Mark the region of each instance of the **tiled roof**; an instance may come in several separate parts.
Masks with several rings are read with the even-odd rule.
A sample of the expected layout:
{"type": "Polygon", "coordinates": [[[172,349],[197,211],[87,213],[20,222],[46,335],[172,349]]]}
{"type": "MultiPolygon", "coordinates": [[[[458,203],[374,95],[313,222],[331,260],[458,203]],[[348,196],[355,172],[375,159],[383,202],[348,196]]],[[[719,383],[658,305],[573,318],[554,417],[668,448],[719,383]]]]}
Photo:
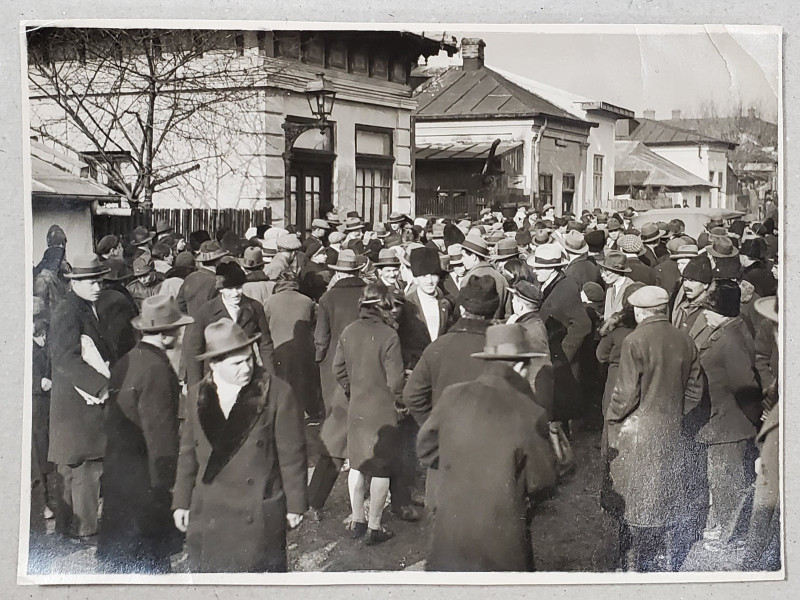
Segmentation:
{"type": "Polygon", "coordinates": [[[424,87],[417,97],[418,104],[416,116],[422,119],[470,117],[534,116],[540,114],[581,122],[580,118],[517,84],[486,66],[473,70],[464,70],[460,68],[451,68],[424,87]]]}
{"type": "Polygon", "coordinates": [[[696,132],[679,128],[659,121],[643,119],[636,119],[638,125],[625,139],[632,141],[640,141],[648,145],[685,145],[708,144],[720,144],[733,147],[736,145],[723,140],[703,135],[696,132]]]}

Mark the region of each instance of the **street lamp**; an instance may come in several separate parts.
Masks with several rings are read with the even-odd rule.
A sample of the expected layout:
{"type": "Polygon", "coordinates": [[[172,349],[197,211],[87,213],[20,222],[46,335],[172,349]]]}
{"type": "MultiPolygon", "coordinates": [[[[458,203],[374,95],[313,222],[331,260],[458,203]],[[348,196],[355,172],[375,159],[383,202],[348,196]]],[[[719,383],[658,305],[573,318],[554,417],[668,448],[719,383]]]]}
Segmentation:
{"type": "Polygon", "coordinates": [[[324,76],[324,73],[317,73],[317,79],[309,82],[305,89],[307,99],[311,113],[318,119],[320,128],[323,133],[327,125],[327,119],[332,113],[336,92],[332,82],[324,76]]]}

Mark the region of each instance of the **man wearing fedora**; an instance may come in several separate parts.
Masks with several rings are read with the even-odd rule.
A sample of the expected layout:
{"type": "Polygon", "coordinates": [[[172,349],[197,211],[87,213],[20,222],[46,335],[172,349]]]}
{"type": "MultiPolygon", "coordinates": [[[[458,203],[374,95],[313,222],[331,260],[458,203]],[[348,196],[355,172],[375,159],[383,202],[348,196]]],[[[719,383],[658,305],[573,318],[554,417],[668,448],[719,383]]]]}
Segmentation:
{"type": "Polygon", "coordinates": [[[178,453],[178,409],[180,397],[180,385],[166,352],[179,346],[182,327],[192,322],[192,318],[180,313],[175,299],[165,295],[156,295],[143,300],[141,315],[133,319],[132,325],[142,336],[138,344],[116,364],[111,373],[105,423],[107,442],[102,488],[104,502],[97,554],[104,569],[113,572],[138,573],[165,573],[170,571],[169,557],[181,549],[181,540],[174,527],[171,508],[171,491],[175,481],[178,453]]]}
{"type": "Polygon", "coordinates": [[[363,241],[365,225],[357,213],[350,215],[349,212],[344,223],[344,230],[345,238],[342,244],[342,248],[352,250],[357,254],[364,254],[365,248],[363,241]]]}
{"type": "Polygon", "coordinates": [[[181,311],[195,317],[203,305],[217,295],[215,269],[221,258],[230,254],[222,249],[218,242],[209,240],[202,243],[195,259],[197,270],[187,275],[177,297],[181,311]]]}
{"type": "MultiPolygon", "coordinates": [[[[445,298],[449,300],[452,306],[456,307],[460,290],[464,284],[464,278],[466,269],[463,263],[462,247],[460,243],[449,245],[447,251],[449,264],[448,265],[447,274],[439,283],[445,298]]],[[[459,319],[459,314],[458,310],[454,308],[454,320],[459,319]]]]}
{"type": "Polygon", "coordinates": [[[583,235],[575,229],[566,234],[563,240],[563,246],[566,251],[569,262],[564,271],[567,276],[573,278],[578,284],[581,290],[587,282],[593,282],[602,284],[599,268],[594,260],[589,257],[589,247],[583,235]]]}
{"type": "Polygon", "coordinates": [[[609,217],[605,227],[606,235],[606,240],[605,247],[606,251],[611,250],[618,250],[618,240],[623,232],[623,226],[621,220],[614,217],[609,217]]]}
{"type": "Polygon", "coordinates": [[[641,240],[644,246],[643,262],[652,268],[656,266],[668,252],[663,240],[663,234],[656,223],[650,222],[642,224],[641,233],[641,240]]]}
{"type": "Polygon", "coordinates": [[[489,275],[494,279],[500,302],[495,318],[503,320],[510,311],[508,296],[508,282],[504,276],[489,263],[491,256],[488,243],[480,235],[470,232],[462,244],[462,261],[466,271],[462,282],[463,286],[471,277],[489,275]]]}
{"type": "Polygon", "coordinates": [[[630,270],[627,266],[627,260],[624,254],[615,250],[608,250],[603,259],[598,261],[601,277],[606,287],[606,295],[604,307],[603,319],[606,320],[616,313],[623,309],[623,294],[625,289],[634,282],[628,276],[630,270]]]}
{"type": "Polygon", "coordinates": [[[420,459],[426,466],[438,465],[441,481],[432,533],[432,544],[426,567],[430,571],[530,571],[534,569],[530,529],[532,514],[530,507],[538,495],[555,484],[554,457],[547,438],[547,418],[543,409],[535,403],[526,378],[529,359],[541,356],[529,347],[522,324],[493,325],[487,329],[483,351],[471,355],[485,363],[481,374],[474,380],[449,386],[445,389],[419,432],[417,448],[420,459]]]}
{"type": "Polygon", "coordinates": [[[149,297],[159,294],[161,283],[164,279],[164,275],[156,271],[152,259],[149,255],[141,255],[133,261],[133,280],[126,287],[136,303],[137,310],[141,310],[143,300],[149,297]]]}
{"type": "Polygon", "coordinates": [[[150,231],[144,226],[138,226],[130,233],[130,239],[131,245],[135,247],[140,251],[145,251],[149,252],[152,247],[152,241],[155,236],[155,232],[150,231]]]}
{"type": "Polygon", "coordinates": [[[668,537],[689,517],[686,468],[689,458],[683,417],[700,403],[703,390],[700,362],[692,338],[669,323],[667,312],[668,294],[658,286],[645,286],[628,296],[628,303],[633,306],[637,327],[623,340],[617,380],[605,416],[608,433],[609,470],[612,492],[620,504],[620,567],[630,571],[678,570],[681,561],[668,537]]]}
{"type": "Polygon", "coordinates": [[[250,336],[259,335],[258,354],[256,359],[266,372],[274,373],[273,355],[274,349],[264,309],[261,303],[244,295],[243,287],[246,282],[246,275],[237,262],[228,262],[218,265],[215,276],[218,295],[204,304],[195,315],[195,325],[187,329],[184,351],[184,361],[186,368],[187,382],[190,386],[198,382],[202,378],[205,371],[204,364],[194,357],[204,352],[203,332],[208,325],[224,318],[231,319],[250,336]]]}
{"type": "Polygon", "coordinates": [[[302,249],[305,255],[308,257],[312,256],[319,248],[325,245],[324,238],[327,232],[331,231],[331,226],[325,220],[317,218],[312,220],[310,230],[308,235],[302,243],[302,249]]]}
{"type": "Polygon", "coordinates": [[[401,286],[398,280],[400,265],[400,261],[396,252],[388,248],[380,249],[378,259],[374,264],[377,276],[380,281],[389,288],[401,291],[401,286]]]}
{"type": "Polygon", "coordinates": [[[269,280],[264,271],[263,249],[259,246],[250,246],[244,250],[243,258],[239,259],[239,263],[246,273],[246,281],[242,287],[244,295],[260,303],[262,307],[266,307],[266,303],[272,292],[276,282],[269,280]]]}
{"type": "Polygon", "coordinates": [[[315,467],[309,486],[309,503],[312,510],[312,518],[318,519],[321,511],[333,487],[347,456],[348,403],[344,391],[338,383],[333,371],[333,360],[340,335],[344,328],[358,318],[358,302],[366,282],[359,276],[362,266],[353,250],[345,249],[338,253],[337,262],[329,267],[335,272],[329,288],[320,298],[314,335],[316,354],[315,359],[319,367],[323,401],[325,409],[325,417],[319,436],[325,448],[315,467]]]}
{"type": "Polygon", "coordinates": [[[101,292],[101,278],[109,271],[94,254],[75,256],[72,271],[65,276],[72,281],[71,288],[53,313],[50,332],[52,367],[52,381],[48,460],[57,466],[57,483],[56,532],[86,540],[97,533],[100,486],[106,443],[103,421],[103,404],[108,396],[109,366],[115,357],[108,343],[105,324],[99,320],[96,304],[101,292]]]}
{"type": "Polygon", "coordinates": [[[195,357],[199,361],[209,361],[210,371],[200,382],[191,388],[187,399],[186,420],[182,429],[176,479],[172,503],[174,524],[181,531],[185,532],[190,572],[281,572],[287,570],[286,531],[299,525],[307,508],[307,450],[303,424],[297,417],[295,401],[288,384],[258,367],[252,351],[259,334],[249,335],[230,319],[220,319],[204,329],[204,352],[195,357]]]}

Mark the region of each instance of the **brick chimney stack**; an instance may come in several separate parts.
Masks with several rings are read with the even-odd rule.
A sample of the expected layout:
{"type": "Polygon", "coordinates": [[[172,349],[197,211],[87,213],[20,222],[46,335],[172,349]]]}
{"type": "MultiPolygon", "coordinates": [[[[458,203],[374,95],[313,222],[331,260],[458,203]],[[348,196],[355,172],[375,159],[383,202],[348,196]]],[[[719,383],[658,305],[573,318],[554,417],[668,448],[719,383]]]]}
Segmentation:
{"type": "Polygon", "coordinates": [[[652,109],[647,109],[643,111],[643,118],[651,120],[655,120],[656,118],[656,111],[652,109]]]}
{"type": "Polygon", "coordinates": [[[461,53],[464,71],[474,71],[480,69],[484,64],[484,54],[485,42],[479,38],[463,38],[461,41],[461,53]]]}
{"type": "Polygon", "coordinates": [[[672,112],[672,119],[673,119],[677,120],[682,118],[681,115],[681,110],[679,109],[673,109],[672,112]]]}

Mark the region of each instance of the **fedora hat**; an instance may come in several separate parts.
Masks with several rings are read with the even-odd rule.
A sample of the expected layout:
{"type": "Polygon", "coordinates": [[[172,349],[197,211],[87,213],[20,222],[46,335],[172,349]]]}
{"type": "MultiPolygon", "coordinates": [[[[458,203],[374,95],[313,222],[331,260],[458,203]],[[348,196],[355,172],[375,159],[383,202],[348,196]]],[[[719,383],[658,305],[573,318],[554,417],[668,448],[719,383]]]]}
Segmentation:
{"type": "Polygon", "coordinates": [[[514,361],[547,356],[543,353],[533,352],[524,328],[519,322],[512,324],[505,324],[493,325],[487,328],[483,352],[473,353],[471,357],[487,360],[503,360],[514,361]]]}
{"type": "Polygon", "coordinates": [[[380,250],[377,262],[373,263],[376,268],[385,267],[400,267],[400,261],[396,253],[391,249],[385,248],[380,250]]]}
{"type": "Polygon", "coordinates": [[[373,226],[372,230],[379,239],[385,238],[389,236],[389,232],[384,224],[380,222],[375,222],[373,226]]]}
{"type": "Polygon", "coordinates": [[[718,236],[714,235],[712,243],[707,249],[707,253],[711,256],[717,258],[734,257],[740,253],[735,247],[731,238],[724,236],[718,236]]]}
{"type": "Polygon", "coordinates": [[[133,276],[138,277],[148,274],[154,270],[154,266],[151,255],[143,255],[133,260],[133,276]]]}
{"type": "Polygon", "coordinates": [[[506,260],[518,256],[520,253],[516,240],[509,238],[504,238],[497,243],[495,255],[492,258],[493,261],[506,260]]]}
{"type": "Polygon", "coordinates": [[[434,223],[431,230],[431,239],[444,239],[445,224],[443,223],[434,223]]]}
{"type": "Polygon", "coordinates": [[[683,240],[679,238],[673,238],[680,240],[681,243],[675,253],[670,256],[670,258],[675,260],[683,258],[687,258],[689,259],[697,257],[699,254],[699,250],[697,246],[692,244],[685,244],[683,240]]]}
{"type": "Polygon", "coordinates": [[[511,294],[515,295],[535,304],[538,304],[542,302],[543,297],[541,289],[539,285],[523,280],[519,280],[514,286],[508,290],[511,294]]]}
{"type": "Polygon", "coordinates": [[[243,348],[247,347],[259,339],[261,334],[259,333],[252,337],[248,337],[242,328],[231,320],[227,318],[223,318],[207,326],[204,331],[205,349],[204,353],[196,355],[197,360],[203,360],[222,356],[243,348]]]}
{"type": "Polygon", "coordinates": [[[613,231],[618,230],[622,228],[622,224],[620,220],[614,217],[610,217],[607,221],[606,229],[609,231],[613,231]]]}
{"type": "Polygon", "coordinates": [[[548,268],[557,268],[567,265],[568,261],[560,244],[551,243],[538,246],[536,249],[534,255],[528,258],[527,264],[534,269],[539,268],[547,269],[548,268]]]}
{"type": "Polygon", "coordinates": [[[647,243],[654,242],[662,237],[662,233],[659,228],[657,224],[649,222],[642,225],[641,232],[641,238],[643,243],[647,243]]]}
{"type": "Polygon", "coordinates": [[[756,312],[767,319],[775,323],[777,323],[779,319],[778,306],[778,300],[777,296],[770,296],[756,299],[753,305],[756,312]]]}
{"type": "Polygon", "coordinates": [[[461,244],[451,244],[447,249],[449,260],[449,266],[451,267],[463,264],[462,248],[461,244]]]}
{"type": "Polygon", "coordinates": [[[264,258],[270,261],[277,255],[277,240],[273,239],[261,241],[262,250],[262,254],[264,258]]]}
{"type": "Polygon", "coordinates": [[[355,231],[364,229],[364,224],[358,216],[349,216],[345,219],[344,226],[346,231],[355,231]]]}
{"type": "Polygon", "coordinates": [[[173,231],[174,229],[166,220],[162,219],[162,220],[157,221],[155,232],[157,236],[158,235],[169,232],[173,231]]]}
{"type": "Polygon", "coordinates": [[[130,239],[131,243],[136,246],[142,245],[152,240],[155,235],[155,232],[148,231],[146,227],[142,226],[138,226],[132,231],[130,239]]]}
{"type": "Polygon", "coordinates": [[[566,251],[572,254],[581,255],[588,253],[589,247],[583,234],[576,230],[571,230],[564,238],[563,244],[566,251]]]}
{"type": "Polygon", "coordinates": [[[329,268],[336,271],[345,272],[356,272],[360,270],[363,265],[359,264],[355,252],[349,249],[345,249],[338,253],[337,261],[335,264],[329,265],[329,268]]]}
{"type": "Polygon", "coordinates": [[[551,242],[551,236],[547,229],[540,229],[535,232],[533,238],[533,242],[535,246],[540,246],[552,243],[551,242]]]}
{"type": "Polygon", "coordinates": [[[110,272],[110,268],[102,264],[96,254],[86,254],[76,256],[72,262],[72,272],[64,274],[64,277],[70,279],[93,279],[98,278],[110,272]]]}
{"type": "Polygon", "coordinates": [[[390,213],[387,223],[400,223],[404,222],[407,218],[407,216],[399,212],[394,212],[390,213]]]}
{"type": "Polygon", "coordinates": [[[632,271],[627,265],[627,259],[624,253],[611,250],[606,253],[603,259],[597,261],[598,266],[607,270],[618,273],[628,273],[632,271]]]}
{"type": "Polygon", "coordinates": [[[462,245],[462,250],[467,250],[481,257],[486,259],[490,258],[489,248],[487,242],[479,235],[471,232],[466,237],[462,245]]]}
{"type": "Polygon", "coordinates": [[[129,279],[134,275],[124,260],[116,258],[112,258],[104,261],[103,265],[111,270],[102,278],[107,281],[117,281],[122,282],[129,279]]]}
{"type": "Polygon", "coordinates": [[[506,239],[502,231],[493,231],[486,237],[486,242],[488,246],[495,246],[502,240],[506,239]]]}
{"type": "Polygon", "coordinates": [[[201,244],[199,252],[196,258],[196,262],[208,262],[220,258],[229,254],[229,252],[221,247],[219,243],[215,241],[206,241],[201,244]]]}
{"type": "Polygon", "coordinates": [[[240,261],[241,266],[247,269],[256,269],[264,265],[263,254],[261,247],[252,246],[245,249],[243,257],[240,261]]]}
{"type": "Polygon", "coordinates": [[[132,319],[131,323],[134,328],[143,332],[156,332],[172,330],[193,323],[193,318],[180,312],[176,299],[166,294],[159,294],[143,299],[140,315],[132,319]]]}

